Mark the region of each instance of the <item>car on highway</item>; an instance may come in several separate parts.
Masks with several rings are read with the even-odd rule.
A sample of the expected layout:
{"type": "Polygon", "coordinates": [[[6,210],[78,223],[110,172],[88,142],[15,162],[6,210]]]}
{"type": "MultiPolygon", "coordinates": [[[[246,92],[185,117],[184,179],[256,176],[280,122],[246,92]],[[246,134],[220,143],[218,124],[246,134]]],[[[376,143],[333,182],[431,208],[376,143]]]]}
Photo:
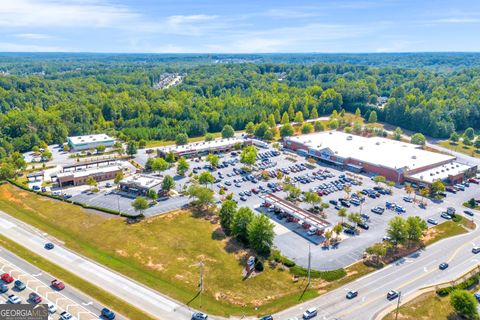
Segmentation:
{"type": "Polygon", "coordinates": [[[71,320],[75,319],[69,312],[65,311],[60,314],[60,320],[71,320]]]}
{"type": "Polygon", "coordinates": [[[20,280],[16,280],[14,283],[14,287],[19,291],[23,291],[22,290],[26,289],[26,285],[20,280]]]}
{"type": "Polygon", "coordinates": [[[55,279],[51,281],[51,287],[55,288],[57,290],[63,290],[65,287],[64,283],[56,279],[55,279]]]}
{"type": "Polygon", "coordinates": [[[270,315],[266,315],[268,316],[264,316],[259,319],[260,320],[273,320],[273,317],[270,315]]]}
{"type": "Polygon", "coordinates": [[[41,296],[34,292],[33,292],[29,294],[29,300],[36,304],[41,303],[42,301],[42,300],[41,296]]]}
{"type": "Polygon", "coordinates": [[[399,295],[399,293],[398,292],[394,290],[390,290],[387,294],[387,299],[390,300],[396,299],[399,295]]]}
{"type": "Polygon", "coordinates": [[[432,218],[428,218],[427,221],[429,223],[434,225],[438,225],[438,221],[437,220],[432,218]]]}
{"type": "Polygon", "coordinates": [[[201,312],[196,312],[192,314],[191,320],[204,320],[208,319],[208,315],[205,314],[201,312]]]}
{"type": "Polygon", "coordinates": [[[52,243],[46,243],[44,247],[45,249],[50,250],[54,249],[54,244],[52,243]]]}
{"type": "Polygon", "coordinates": [[[8,284],[9,283],[13,282],[14,280],[14,278],[8,273],[4,273],[3,275],[2,273],[1,280],[4,282],[8,284]]]}
{"type": "Polygon", "coordinates": [[[115,313],[109,309],[107,308],[103,308],[101,311],[101,317],[108,320],[112,320],[115,319],[115,313]]]}
{"type": "Polygon", "coordinates": [[[53,314],[54,313],[58,310],[57,309],[56,305],[52,304],[53,303],[48,303],[47,306],[49,313],[53,314]]]}
{"type": "Polygon", "coordinates": [[[472,249],[472,253],[476,254],[480,252],[480,247],[473,247],[472,249]]]}
{"type": "Polygon", "coordinates": [[[472,211],[468,210],[464,210],[464,213],[470,216],[474,216],[474,213],[472,211]]]}
{"type": "Polygon", "coordinates": [[[354,290],[350,290],[346,295],[347,300],[348,299],[352,299],[358,296],[358,291],[354,290]]]}
{"type": "Polygon", "coordinates": [[[17,296],[13,294],[8,296],[7,302],[11,304],[21,304],[22,300],[17,296]]]}
{"type": "Polygon", "coordinates": [[[303,318],[304,320],[313,318],[313,317],[317,316],[317,309],[314,307],[307,309],[303,314],[303,318]]]}
{"type": "Polygon", "coordinates": [[[2,283],[0,285],[0,293],[4,293],[8,291],[9,289],[9,288],[6,284],[2,283]]]}
{"type": "Polygon", "coordinates": [[[449,265],[447,264],[449,263],[444,262],[439,264],[439,268],[440,270],[444,270],[447,269],[449,265]]]}

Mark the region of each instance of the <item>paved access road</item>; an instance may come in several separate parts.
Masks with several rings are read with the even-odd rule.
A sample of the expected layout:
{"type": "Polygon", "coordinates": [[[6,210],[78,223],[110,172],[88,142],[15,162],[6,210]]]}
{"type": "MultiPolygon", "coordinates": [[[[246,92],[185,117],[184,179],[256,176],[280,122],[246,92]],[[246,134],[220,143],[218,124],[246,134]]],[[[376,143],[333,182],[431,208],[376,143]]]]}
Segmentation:
{"type": "MultiPolygon", "coordinates": [[[[50,287],[50,283],[54,278],[50,275],[39,269],[5,249],[0,248],[0,273],[8,273],[16,280],[20,280],[28,287],[22,291],[15,290],[13,284],[8,284],[9,290],[1,295],[1,303],[5,302],[10,294],[14,294],[22,299],[22,303],[30,303],[29,299],[29,295],[32,291],[38,294],[42,297],[42,303],[52,303],[57,307],[57,311],[52,315],[52,319],[58,318],[61,312],[66,311],[70,313],[79,320],[89,320],[98,319],[103,306],[84,294],[66,284],[66,288],[60,292],[50,287]]],[[[126,319],[117,314],[117,319],[126,319]]]]}
{"type": "MultiPolygon", "coordinates": [[[[473,267],[480,265],[480,255],[476,255],[471,252],[472,247],[480,244],[480,231],[478,227],[475,231],[459,236],[443,240],[393,264],[310,301],[279,313],[273,318],[281,320],[293,317],[300,317],[303,311],[310,307],[316,307],[319,311],[318,319],[337,319],[362,320],[373,319],[376,314],[397,301],[388,301],[385,296],[390,289],[401,291],[403,298],[424,287],[458,278],[473,267]],[[345,296],[349,290],[358,290],[359,294],[357,298],[348,301],[345,296]],[[448,262],[450,266],[445,270],[439,270],[438,265],[443,262],[448,262]]],[[[480,220],[475,219],[478,226],[480,220]]]]}
{"type": "Polygon", "coordinates": [[[103,266],[95,263],[57,244],[53,250],[44,250],[44,244],[51,241],[45,234],[0,211],[0,233],[10,239],[28,248],[32,251],[78,276],[112,293],[121,299],[130,303],[139,309],[159,319],[166,320],[191,319],[190,318],[193,311],[164,296],[159,293],[140,284],[103,266]]]}

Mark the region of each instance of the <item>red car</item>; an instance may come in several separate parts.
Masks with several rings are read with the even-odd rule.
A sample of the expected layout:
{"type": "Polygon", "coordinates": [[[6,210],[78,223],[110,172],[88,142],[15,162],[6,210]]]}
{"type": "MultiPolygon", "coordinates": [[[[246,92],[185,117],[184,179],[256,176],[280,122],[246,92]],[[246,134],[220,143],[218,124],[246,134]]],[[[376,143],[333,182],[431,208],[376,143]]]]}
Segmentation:
{"type": "Polygon", "coordinates": [[[10,274],[6,273],[4,273],[3,275],[2,273],[1,280],[8,284],[9,283],[13,282],[14,280],[14,279],[10,274]]]}
{"type": "Polygon", "coordinates": [[[57,290],[63,290],[65,287],[64,283],[56,279],[51,281],[51,286],[57,290]]]}
{"type": "Polygon", "coordinates": [[[33,292],[29,294],[29,298],[33,303],[37,304],[42,302],[42,298],[36,293],[33,292]]]}
{"type": "Polygon", "coordinates": [[[471,178],[467,180],[472,183],[479,184],[479,180],[478,180],[474,178],[471,178]]]}

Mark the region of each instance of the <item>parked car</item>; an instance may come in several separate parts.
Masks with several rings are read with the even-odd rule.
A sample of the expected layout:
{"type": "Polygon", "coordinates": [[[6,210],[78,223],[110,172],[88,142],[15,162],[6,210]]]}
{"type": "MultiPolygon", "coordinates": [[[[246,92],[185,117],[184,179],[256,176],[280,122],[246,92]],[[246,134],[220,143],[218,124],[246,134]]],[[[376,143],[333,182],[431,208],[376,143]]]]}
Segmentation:
{"type": "Polygon", "coordinates": [[[370,210],[374,213],[379,214],[383,214],[384,210],[383,208],[376,206],[378,207],[374,207],[374,208],[370,210]]]}
{"type": "Polygon", "coordinates": [[[101,316],[105,319],[111,320],[115,319],[115,313],[107,308],[103,308],[101,311],[101,316]]]}
{"type": "Polygon", "coordinates": [[[452,219],[452,216],[445,212],[442,212],[440,216],[443,218],[448,220],[452,219]]]}
{"type": "Polygon", "coordinates": [[[316,316],[317,316],[317,309],[313,307],[308,309],[303,313],[303,319],[310,319],[316,316]]]}
{"type": "Polygon", "coordinates": [[[49,313],[53,314],[54,313],[57,311],[57,307],[53,304],[52,303],[48,303],[47,306],[49,313]]]}
{"type": "Polygon", "coordinates": [[[432,218],[428,218],[430,219],[427,219],[427,223],[433,224],[434,225],[438,225],[438,221],[432,218]]]}
{"type": "Polygon", "coordinates": [[[358,291],[354,290],[352,290],[348,292],[346,296],[347,299],[352,299],[358,296],[358,291]]]}
{"type": "Polygon", "coordinates": [[[259,319],[260,320],[273,320],[273,317],[270,315],[266,315],[268,316],[264,316],[259,319]]]}
{"type": "Polygon", "coordinates": [[[413,199],[409,197],[403,197],[403,199],[405,202],[409,202],[409,203],[413,202],[413,199]]]}
{"type": "Polygon", "coordinates": [[[465,210],[464,213],[470,216],[474,216],[474,213],[473,212],[469,210],[465,210]]]}
{"type": "Polygon", "coordinates": [[[0,293],[4,293],[8,291],[9,289],[9,288],[6,284],[2,283],[0,285],[0,293]]]}
{"type": "Polygon", "coordinates": [[[396,299],[399,295],[399,293],[398,292],[394,290],[390,290],[387,294],[387,299],[390,300],[396,299]]]}
{"type": "Polygon", "coordinates": [[[369,225],[368,224],[364,222],[361,222],[357,224],[358,226],[359,227],[365,230],[368,230],[369,229],[369,225]]]}
{"type": "Polygon", "coordinates": [[[14,278],[8,273],[4,273],[3,275],[2,273],[1,280],[4,282],[8,284],[9,283],[13,282],[14,280],[14,278]]]}
{"type": "Polygon", "coordinates": [[[7,302],[11,304],[21,304],[21,299],[17,296],[13,294],[8,296],[7,302]]]}
{"type": "Polygon", "coordinates": [[[60,319],[63,320],[70,320],[74,319],[73,317],[69,312],[65,311],[60,314],[60,319]]]}
{"type": "Polygon", "coordinates": [[[33,292],[29,294],[29,300],[36,304],[37,304],[42,302],[42,299],[37,293],[33,292]]]}
{"type": "Polygon", "coordinates": [[[26,285],[20,280],[16,280],[14,283],[14,287],[19,291],[24,291],[22,290],[26,289],[26,285]]]}

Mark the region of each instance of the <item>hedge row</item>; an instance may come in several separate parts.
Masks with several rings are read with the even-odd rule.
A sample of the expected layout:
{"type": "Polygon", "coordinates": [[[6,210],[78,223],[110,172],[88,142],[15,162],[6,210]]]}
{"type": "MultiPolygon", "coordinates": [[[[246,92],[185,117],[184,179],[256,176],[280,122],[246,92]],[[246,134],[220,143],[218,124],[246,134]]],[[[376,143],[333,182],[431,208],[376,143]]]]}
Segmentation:
{"type": "MultiPolygon", "coordinates": [[[[57,200],[80,206],[83,208],[87,209],[91,209],[101,211],[106,213],[115,215],[119,215],[118,211],[106,208],[94,206],[89,205],[75,201],[63,198],[64,197],[57,196],[47,193],[32,190],[26,186],[17,182],[17,181],[11,179],[7,179],[8,182],[26,191],[35,193],[38,195],[48,197],[57,200]]],[[[120,216],[130,218],[138,218],[142,216],[134,216],[123,213],[121,213],[120,216]]]]}
{"type": "Polygon", "coordinates": [[[479,275],[476,275],[457,285],[439,289],[435,292],[440,296],[446,296],[452,292],[453,291],[458,289],[463,290],[470,288],[478,284],[479,282],[479,275]]]}
{"type": "MultiPolygon", "coordinates": [[[[274,260],[278,263],[280,263],[289,268],[290,273],[297,276],[302,277],[308,277],[308,269],[297,265],[295,262],[283,256],[277,251],[273,251],[271,257],[274,260]]],[[[320,278],[327,281],[333,281],[337,280],[346,276],[346,272],[343,268],[329,271],[325,271],[311,270],[310,273],[311,278],[320,278]]]]}

